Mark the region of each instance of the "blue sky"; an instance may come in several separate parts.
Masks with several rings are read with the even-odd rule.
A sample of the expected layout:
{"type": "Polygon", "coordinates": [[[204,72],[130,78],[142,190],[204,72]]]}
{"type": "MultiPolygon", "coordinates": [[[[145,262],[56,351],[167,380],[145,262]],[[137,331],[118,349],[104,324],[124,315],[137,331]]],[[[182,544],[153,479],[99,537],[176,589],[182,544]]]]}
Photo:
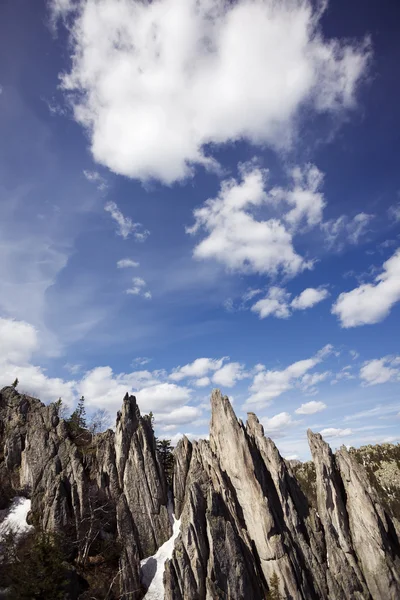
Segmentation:
{"type": "Polygon", "coordinates": [[[230,396],[241,419],[254,410],[284,455],[307,458],[306,428],[321,431],[333,446],[398,440],[400,432],[400,382],[399,321],[400,281],[399,83],[396,73],[400,55],[397,27],[400,9],[394,2],[353,2],[351,13],[346,2],[316,3],[288,1],[275,7],[267,0],[239,0],[235,3],[171,0],[143,4],[132,0],[53,0],[47,3],[16,0],[2,4],[0,83],[0,383],[6,385],[19,376],[20,388],[49,402],[61,396],[71,406],[84,393],[89,413],[100,406],[115,414],[126,391],[136,393],[143,412],[155,412],[158,434],[177,440],[183,432],[194,438],[208,434],[210,389],[217,387],[230,396]]]}

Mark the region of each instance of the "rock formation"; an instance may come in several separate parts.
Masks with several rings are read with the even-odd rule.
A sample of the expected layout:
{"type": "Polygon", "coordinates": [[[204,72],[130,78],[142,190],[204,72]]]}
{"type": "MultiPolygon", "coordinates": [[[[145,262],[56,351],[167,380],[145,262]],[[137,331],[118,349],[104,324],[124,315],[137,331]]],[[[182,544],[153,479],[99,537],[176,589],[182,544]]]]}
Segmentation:
{"type": "MultiPolygon", "coordinates": [[[[308,489],[296,474],[301,467],[284,460],[272,441],[264,436],[263,428],[254,414],[249,413],[246,425],[237,419],[228,399],[215,390],[211,398],[212,415],[209,441],[201,440],[191,443],[185,436],[175,448],[173,490],[175,515],[180,521],[180,532],[164,568],[164,600],[262,600],[268,598],[271,582],[277,578],[281,600],[394,600],[400,597],[400,547],[397,533],[399,526],[388,504],[382,501],[382,488],[377,492],[368,473],[352,453],[342,448],[335,456],[319,434],[307,432],[314,465],[309,470],[314,478],[308,489]]],[[[47,406],[10,388],[4,388],[0,396],[0,504],[17,494],[31,498],[32,522],[46,530],[64,532],[76,549],[74,561],[92,555],[100,542],[110,540],[119,546],[119,594],[110,597],[139,600],[146,594],[140,580],[140,560],[151,556],[171,536],[166,479],[157,455],[155,440],[150,420],[141,416],[134,397],[126,396],[114,431],[109,430],[84,441],[72,438],[64,421],[59,419],[54,405],[47,406]]]]}
{"type": "Polygon", "coordinates": [[[167,486],[157,455],[154,435],[149,420],[141,417],[134,397],[125,395],[122,410],[118,415],[115,433],[110,430],[95,436],[87,443],[71,439],[65,422],[59,419],[55,405],[45,406],[38,400],[19,394],[13,387],[3,388],[0,394],[0,441],[3,459],[0,463],[0,486],[4,493],[30,497],[35,524],[41,528],[66,534],[81,561],[85,560],[95,544],[114,539],[121,549],[119,562],[122,590],[128,593],[127,598],[138,598],[142,596],[140,578],[140,559],[152,554],[171,536],[171,526],[167,509],[167,486]]]}
{"type": "Polygon", "coordinates": [[[281,598],[288,600],[324,599],[329,600],[380,600],[400,598],[400,554],[394,519],[382,506],[361,465],[343,448],[335,457],[320,435],[307,432],[315,467],[317,507],[304,493],[290,464],[282,458],[272,440],[264,437],[263,428],[254,414],[249,414],[246,426],[237,419],[227,398],[214,390],[211,400],[212,414],[209,443],[181,441],[175,451],[176,463],[174,478],[179,507],[182,512],[181,532],[176,542],[172,558],[165,566],[165,600],[195,599],[200,600],[222,599],[266,598],[273,575],[278,575],[281,598]]]}

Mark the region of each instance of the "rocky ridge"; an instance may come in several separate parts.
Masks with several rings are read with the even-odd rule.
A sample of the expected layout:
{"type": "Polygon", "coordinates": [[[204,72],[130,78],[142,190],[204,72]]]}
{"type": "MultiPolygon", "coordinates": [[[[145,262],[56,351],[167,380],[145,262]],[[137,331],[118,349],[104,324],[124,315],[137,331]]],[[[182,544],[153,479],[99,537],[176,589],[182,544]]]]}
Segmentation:
{"type": "MultiPolygon", "coordinates": [[[[400,597],[400,549],[397,521],[388,503],[382,502],[382,488],[376,489],[368,471],[353,451],[342,448],[335,456],[319,434],[307,432],[313,460],[311,484],[306,488],[301,466],[283,460],[273,441],[265,437],[262,426],[254,414],[249,413],[246,425],[237,419],[228,399],[215,389],[211,398],[212,415],[209,441],[190,442],[185,436],[174,450],[173,494],[175,517],[180,520],[180,531],[164,569],[164,595],[165,600],[267,599],[275,577],[282,600],[394,600],[400,597]]],[[[101,544],[110,541],[118,546],[117,587],[107,597],[140,600],[146,594],[140,578],[140,561],[152,555],[172,534],[168,510],[168,493],[165,476],[157,455],[154,435],[150,420],[141,416],[134,397],[126,395],[115,429],[93,436],[89,444],[71,439],[65,422],[58,417],[54,405],[47,406],[10,388],[3,388],[0,398],[0,499],[20,495],[31,498],[32,520],[36,527],[62,532],[75,546],[74,562],[101,553],[101,544]]]]}

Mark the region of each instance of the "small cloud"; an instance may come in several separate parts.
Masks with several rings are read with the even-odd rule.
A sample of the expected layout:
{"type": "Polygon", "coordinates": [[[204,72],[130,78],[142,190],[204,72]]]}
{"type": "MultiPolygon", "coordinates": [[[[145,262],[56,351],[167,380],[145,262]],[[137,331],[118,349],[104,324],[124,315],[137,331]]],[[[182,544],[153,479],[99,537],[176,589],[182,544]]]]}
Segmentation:
{"type": "Polygon", "coordinates": [[[99,172],[95,171],[84,170],[83,173],[85,177],[89,182],[94,183],[99,191],[103,192],[107,190],[108,186],[107,182],[104,177],[101,176],[99,172]]]}
{"type": "Polygon", "coordinates": [[[369,324],[374,324],[379,322],[386,318],[394,305],[400,300],[400,249],[398,249],[388,260],[384,262],[381,273],[375,277],[374,283],[366,283],[348,292],[341,293],[332,307],[331,312],[337,316],[340,322],[341,328],[349,328],[369,324]]]}
{"type": "Polygon", "coordinates": [[[261,320],[269,316],[274,316],[278,318],[285,319],[289,318],[291,313],[290,312],[288,302],[291,295],[284,289],[273,285],[268,291],[266,297],[259,300],[251,307],[251,311],[258,313],[261,320]]]}
{"type": "Polygon", "coordinates": [[[290,414],[286,412],[281,413],[277,414],[270,418],[266,417],[260,420],[264,428],[265,433],[273,435],[275,437],[284,437],[284,430],[291,427],[297,423],[293,420],[290,414]]]}
{"type": "Polygon", "coordinates": [[[329,292],[324,287],[314,288],[307,288],[291,301],[290,300],[291,294],[284,289],[277,286],[272,286],[265,297],[259,300],[251,307],[251,311],[259,314],[260,320],[270,316],[274,316],[283,319],[289,318],[294,310],[305,310],[314,306],[325,299],[329,296],[329,292]]]}
{"type": "Polygon", "coordinates": [[[388,210],[388,214],[390,218],[397,222],[400,221],[400,201],[399,203],[392,205],[388,210]]]}
{"type": "Polygon", "coordinates": [[[132,365],[138,365],[143,366],[151,362],[152,359],[147,357],[138,357],[134,359],[133,358],[132,365]]]}
{"type": "Polygon", "coordinates": [[[204,377],[202,377],[196,380],[195,379],[194,385],[195,383],[196,387],[205,387],[210,385],[211,383],[210,378],[206,376],[204,377]]]}
{"type": "Polygon", "coordinates": [[[146,230],[142,230],[142,223],[134,223],[130,217],[125,217],[119,209],[116,203],[110,200],[105,206],[105,211],[109,213],[118,226],[117,233],[126,240],[132,233],[136,241],[141,242],[145,241],[150,233],[150,232],[146,230]]]}
{"type": "Polygon", "coordinates": [[[324,403],[320,401],[310,401],[310,402],[303,404],[298,408],[295,411],[296,414],[301,414],[308,415],[317,413],[322,411],[326,409],[327,405],[324,403]]]}
{"type": "Polygon", "coordinates": [[[295,297],[291,303],[291,308],[298,310],[304,310],[312,307],[325,299],[329,296],[329,292],[324,288],[320,287],[321,288],[308,288],[304,290],[299,296],[295,297]]]}
{"type": "Polygon", "coordinates": [[[356,245],[360,243],[362,237],[367,233],[369,224],[375,217],[375,215],[361,212],[351,219],[344,214],[335,220],[333,219],[325,222],[321,224],[321,228],[324,235],[325,242],[328,247],[341,251],[346,244],[356,245]]]}
{"type": "Polygon", "coordinates": [[[63,368],[65,369],[73,375],[75,375],[80,372],[82,371],[82,365],[80,364],[76,364],[66,363],[63,368]]]}
{"type": "Polygon", "coordinates": [[[117,268],[121,269],[124,268],[129,268],[133,267],[134,268],[139,267],[139,262],[133,260],[128,258],[124,259],[122,259],[117,262],[117,268]]]}
{"type": "Polygon", "coordinates": [[[211,372],[218,371],[226,360],[228,360],[228,357],[223,357],[219,359],[215,359],[204,357],[198,358],[191,363],[179,367],[173,370],[173,371],[169,376],[169,378],[175,381],[179,381],[185,378],[189,378],[189,377],[201,379],[207,376],[211,372]]]}
{"type": "Polygon", "coordinates": [[[380,359],[375,359],[367,361],[364,363],[360,370],[360,378],[364,386],[368,386],[386,383],[392,381],[396,381],[400,380],[400,356],[387,356],[380,359]]]}
{"type": "Polygon", "coordinates": [[[320,431],[321,436],[325,438],[330,438],[345,437],[353,434],[353,433],[352,429],[348,428],[343,429],[337,428],[325,428],[320,431]]]}
{"type": "Polygon", "coordinates": [[[126,290],[126,294],[132,295],[141,296],[147,299],[151,299],[152,297],[151,292],[146,289],[147,284],[143,278],[138,277],[134,277],[132,281],[132,287],[126,290]]]}

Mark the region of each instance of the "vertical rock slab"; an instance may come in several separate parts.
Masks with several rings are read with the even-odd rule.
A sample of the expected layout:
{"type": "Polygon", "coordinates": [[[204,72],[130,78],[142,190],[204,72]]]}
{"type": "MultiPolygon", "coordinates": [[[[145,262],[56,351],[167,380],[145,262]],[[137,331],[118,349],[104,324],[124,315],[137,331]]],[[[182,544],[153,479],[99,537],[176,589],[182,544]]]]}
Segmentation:
{"type": "Polygon", "coordinates": [[[184,436],[178,443],[174,451],[174,472],[173,483],[174,505],[174,509],[176,518],[179,519],[182,512],[184,501],[186,486],[186,482],[192,455],[192,445],[186,436],[184,436]]]}
{"type": "Polygon", "coordinates": [[[210,433],[210,447],[217,457],[222,470],[226,472],[236,493],[242,512],[248,534],[252,541],[258,554],[261,569],[268,583],[276,572],[280,578],[281,594],[294,600],[302,600],[301,583],[297,578],[296,571],[291,560],[289,548],[285,544],[285,537],[279,525],[275,510],[270,497],[265,496],[263,488],[265,481],[263,481],[265,466],[259,453],[252,454],[245,429],[238,421],[227,397],[223,397],[219,390],[214,390],[211,397],[212,415],[210,433]]]}
{"type": "Polygon", "coordinates": [[[400,560],[398,540],[393,536],[394,528],[379,501],[377,494],[370,485],[364,468],[349,453],[346,448],[342,447],[335,457],[338,465],[346,494],[346,506],[353,545],[373,600],[396,600],[400,598],[400,560]]]}
{"type": "Polygon", "coordinates": [[[225,473],[223,473],[216,457],[211,451],[208,442],[201,440],[192,444],[190,466],[186,479],[186,488],[181,516],[180,534],[176,542],[172,558],[165,566],[165,600],[191,599],[196,600],[242,600],[246,595],[253,600],[264,600],[266,593],[262,574],[258,568],[258,557],[253,552],[251,541],[247,533],[235,493],[225,473]]]}
{"type": "Polygon", "coordinates": [[[154,435],[149,422],[141,417],[135,397],[126,395],[123,402],[122,410],[118,415],[115,436],[115,452],[118,477],[120,487],[126,499],[126,505],[131,514],[137,533],[137,542],[141,559],[153,555],[156,551],[172,534],[172,530],[167,508],[168,497],[165,477],[158,459],[154,435]]]}
{"type": "Polygon", "coordinates": [[[308,599],[327,598],[326,569],[326,564],[323,558],[325,554],[325,547],[319,519],[303,494],[290,468],[282,458],[277,448],[272,440],[265,437],[263,427],[254,413],[249,413],[246,428],[248,435],[260,453],[272,481],[266,484],[265,494],[271,496],[271,503],[275,503],[275,513],[277,521],[285,539],[286,546],[290,548],[291,561],[295,568],[300,590],[304,597],[308,599]]]}
{"type": "Polygon", "coordinates": [[[317,498],[318,512],[325,532],[326,558],[328,567],[327,576],[327,581],[329,592],[329,598],[336,600],[350,599],[365,600],[371,598],[366,582],[353,547],[352,539],[346,507],[346,503],[343,485],[340,475],[337,470],[334,457],[329,446],[320,435],[308,430],[308,438],[313,461],[315,465],[316,473],[317,498]]]}

